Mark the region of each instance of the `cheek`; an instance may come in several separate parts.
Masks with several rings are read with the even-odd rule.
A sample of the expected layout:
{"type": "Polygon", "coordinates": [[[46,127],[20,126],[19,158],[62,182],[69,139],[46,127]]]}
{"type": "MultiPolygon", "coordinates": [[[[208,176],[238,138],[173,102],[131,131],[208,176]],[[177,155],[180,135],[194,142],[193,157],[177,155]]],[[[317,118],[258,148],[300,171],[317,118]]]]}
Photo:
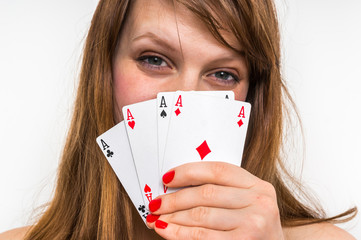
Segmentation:
{"type": "MultiPolygon", "coordinates": [[[[118,121],[124,120],[121,112],[122,107],[128,105],[148,100],[155,98],[158,91],[157,86],[154,86],[153,82],[130,68],[126,71],[115,68],[113,75],[114,79],[113,91],[115,98],[114,111],[118,121]]],[[[124,69],[128,69],[125,66],[124,69]]]]}
{"type": "Polygon", "coordinates": [[[243,81],[242,81],[238,84],[237,88],[233,89],[233,90],[235,94],[235,99],[241,101],[245,101],[247,96],[249,86],[249,82],[248,79],[243,81]]]}

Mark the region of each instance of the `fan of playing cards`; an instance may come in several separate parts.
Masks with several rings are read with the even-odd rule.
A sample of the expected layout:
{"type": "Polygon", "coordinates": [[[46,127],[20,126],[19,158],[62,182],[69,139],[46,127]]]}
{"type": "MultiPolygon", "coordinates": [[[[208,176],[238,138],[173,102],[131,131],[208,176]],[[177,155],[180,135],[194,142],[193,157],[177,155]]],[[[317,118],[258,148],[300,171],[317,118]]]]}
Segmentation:
{"type": "Polygon", "coordinates": [[[98,137],[97,142],[136,208],[137,208],[144,222],[149,212],[148,207],[149,202],[160,194],[173,192],[178,189],[167,189],[162,183],[162,176],[170,169],[185,163],[200,161],[221,161],[230,163],[240,166],[244,147],[251,107],[249,103],[234,100],[234,91],[177,91],[175,92],[162,92],[157,94],[158,98],[126,106],[122,109],[124,120],[98,137]]]}

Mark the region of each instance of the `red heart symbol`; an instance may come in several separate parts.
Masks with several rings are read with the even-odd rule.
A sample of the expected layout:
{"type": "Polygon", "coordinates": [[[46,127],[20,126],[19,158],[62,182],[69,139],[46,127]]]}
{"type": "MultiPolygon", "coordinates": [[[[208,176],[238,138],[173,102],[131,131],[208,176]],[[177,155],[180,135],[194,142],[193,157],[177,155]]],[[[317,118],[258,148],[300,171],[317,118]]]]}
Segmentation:
{"type": "Polygon", "coordinates": [[[145,193],[150,192],[151,192],[151,188],[146,184],[144,190],[145,193]]]}
{"type": "Polygon", "coordinates": [[[135,123],[135,121],[129,121],[128,124],[132,129],[134,129],[135,123]]]}

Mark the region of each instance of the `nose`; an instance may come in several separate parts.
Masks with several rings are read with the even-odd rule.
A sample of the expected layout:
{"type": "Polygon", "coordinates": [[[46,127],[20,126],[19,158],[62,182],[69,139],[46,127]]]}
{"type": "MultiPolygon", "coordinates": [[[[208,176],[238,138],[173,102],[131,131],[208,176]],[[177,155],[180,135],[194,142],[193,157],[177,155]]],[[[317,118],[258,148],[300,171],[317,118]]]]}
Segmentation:
{"type": "Polygon", "coordinates": [[[190,91],[194,90],[195,91],[199,91],[204,90],[201,83],[202,78],[198,71],[190,69],[186,70],[188,71],[183,71],[178,73],[172,80],[170,85],[168,86],[173,89],[168,90],[170,91],[174,91],[178,90],[185,91],[190,91]]]}

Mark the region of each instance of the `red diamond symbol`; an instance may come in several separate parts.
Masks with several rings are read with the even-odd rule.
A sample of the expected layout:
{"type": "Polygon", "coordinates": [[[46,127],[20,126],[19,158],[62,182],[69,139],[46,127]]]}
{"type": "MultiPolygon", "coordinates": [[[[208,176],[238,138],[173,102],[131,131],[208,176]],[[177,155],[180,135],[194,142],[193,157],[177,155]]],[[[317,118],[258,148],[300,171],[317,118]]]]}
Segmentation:
{"type": "Polygon", "coordinates": [[[238,124],[240,128],[243,124],[243,122],[241,118],[237,123],[238,123],[238,124]]]}
{"type": "Polygon", "coordinates": [[[209,147],[206,141],[204,141],[201,145],[196,148],[196,149],[198,152],[201,158],[202,161],[203,159],[203,158],[207,156],[211,151],[209,148],[209,147]]]}
{"type": "Polygon", "coordinates": [[[177,116],[181,113],[178,107],[176,111],[175,112],[175,113],[177,116]]]}

